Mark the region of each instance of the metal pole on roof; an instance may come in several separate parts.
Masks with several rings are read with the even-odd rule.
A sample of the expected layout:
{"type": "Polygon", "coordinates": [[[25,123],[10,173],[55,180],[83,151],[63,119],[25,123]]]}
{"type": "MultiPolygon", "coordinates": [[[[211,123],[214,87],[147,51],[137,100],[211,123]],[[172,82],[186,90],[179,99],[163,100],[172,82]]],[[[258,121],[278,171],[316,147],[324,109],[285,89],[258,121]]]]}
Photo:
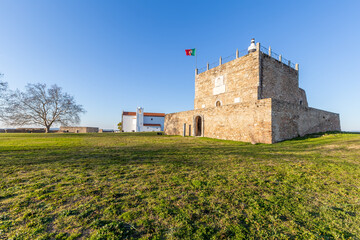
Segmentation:
{"type": "Polygon", "coordinates": [[[196,70],[197,68],[197,49],[195,47],[195,60],[196,70]]]}

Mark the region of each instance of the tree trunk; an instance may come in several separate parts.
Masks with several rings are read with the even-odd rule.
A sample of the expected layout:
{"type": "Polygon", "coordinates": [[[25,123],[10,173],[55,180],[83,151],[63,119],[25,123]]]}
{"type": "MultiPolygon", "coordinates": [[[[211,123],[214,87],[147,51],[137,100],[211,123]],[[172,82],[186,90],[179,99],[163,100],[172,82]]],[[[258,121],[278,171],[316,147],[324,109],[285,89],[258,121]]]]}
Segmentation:
{"type": "Polygon", "coordinates": [[[45,133],[49,133],[50,131],[50,126],[46,126],[45,133]]]}

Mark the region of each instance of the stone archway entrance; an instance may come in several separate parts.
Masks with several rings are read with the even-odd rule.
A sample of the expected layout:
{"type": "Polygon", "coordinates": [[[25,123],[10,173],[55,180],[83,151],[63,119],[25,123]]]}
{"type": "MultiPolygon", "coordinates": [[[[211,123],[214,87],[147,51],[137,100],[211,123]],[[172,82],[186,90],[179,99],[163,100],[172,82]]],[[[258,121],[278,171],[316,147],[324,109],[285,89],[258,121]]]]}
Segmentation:
{"type": "Polygon", "coordinates": [[[196,116],[194,120],[194,135],[197,136],[203,136],[203,118],[200,116],[196,116]]]}

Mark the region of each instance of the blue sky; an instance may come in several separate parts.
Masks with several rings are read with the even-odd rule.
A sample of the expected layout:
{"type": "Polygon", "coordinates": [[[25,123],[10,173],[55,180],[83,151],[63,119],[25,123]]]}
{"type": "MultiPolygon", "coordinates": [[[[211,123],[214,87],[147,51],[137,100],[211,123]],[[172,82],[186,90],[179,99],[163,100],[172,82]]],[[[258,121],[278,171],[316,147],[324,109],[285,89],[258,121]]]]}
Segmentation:
{"type": "Polygon", "coordinates": [[[7,81],[12,89],[23,89],[26,83],[37,83],[57,84],[74,96],[78,103],[83,105],[88,112],[82,117],[81,125],[112,129],[120,119],[122,110],[134,111],[138,105],[144,107],[145,111],[168,113],[193,109],[194,87],[194,58],[185,56],[184,48],[198,48],[198,67],[205,66],[206,62],[215,62],[221,56],[225,57],[248,47],[250,41],[253,37],[264,46],[271,46],[274,51],[295,62],[300,63],[300,86],[306,90],[309,106],[340,113],[342,130],[360,130],[360,81],[359,77],[360,35],[360,1],[156,1],[123,1],[63,0],[59,1],[35,0],[0,0],[0,72],[4,73],[3,80],[7,81]]]}

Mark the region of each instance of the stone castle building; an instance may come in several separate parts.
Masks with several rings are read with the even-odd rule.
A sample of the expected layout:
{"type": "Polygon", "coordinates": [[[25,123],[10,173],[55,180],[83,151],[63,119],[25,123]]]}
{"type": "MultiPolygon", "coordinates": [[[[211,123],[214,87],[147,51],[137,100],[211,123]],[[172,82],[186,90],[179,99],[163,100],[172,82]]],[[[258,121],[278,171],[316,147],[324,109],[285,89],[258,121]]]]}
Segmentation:
{"type": "Polygon", "coordinates": [[[196,68],[195,81],[195,89],[194,110],[169,114],[165,115],[165,134],[171,135],[198,136],[247,142],[268,143],[273,143],[288,139],[313,133],[331,131],[340,131],[340,123],[339,114],[325,111],[309,107],[305,91],[299,87],[299,67],[272,52],[270,48],[265,50],[253,40],[246,55],[240,57],[237,50],[235,60],[223,63],[221,57],[219,65],[211,69],[207,65],[207,69],[200,73],[196,68]]]}

